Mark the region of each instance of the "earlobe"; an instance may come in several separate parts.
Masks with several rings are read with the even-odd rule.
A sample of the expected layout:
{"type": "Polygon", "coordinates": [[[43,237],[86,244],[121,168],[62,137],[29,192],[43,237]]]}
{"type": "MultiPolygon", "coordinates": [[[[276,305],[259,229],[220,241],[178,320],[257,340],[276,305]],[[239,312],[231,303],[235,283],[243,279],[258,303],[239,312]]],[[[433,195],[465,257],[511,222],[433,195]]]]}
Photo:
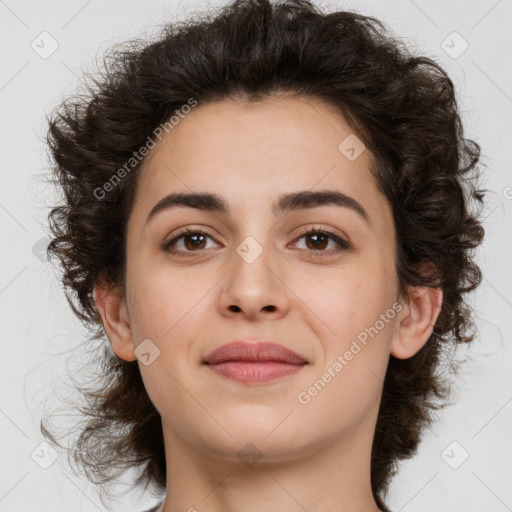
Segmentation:
{"type": "Polygon", "coordinates": [[[408,301],[404,306],[397,320],[396,329],[391,348],[391,354],[398,359],[407,359],[415,355],[424,345],[428,340],[433,330],[442,307],[443,292],[441,288],[417,287],[413,287],[410,292],[408,301]]]}
{"type": "Polygon", "coordinates": [[[135,359],[133,338],[124,296],[121,292],[108,285],[96,283],[94,287],[94,295],[97,307],[103,321],[104,329],[111,344],[112,349],[117,356],[126,361],[134,361],[135,359]]]}

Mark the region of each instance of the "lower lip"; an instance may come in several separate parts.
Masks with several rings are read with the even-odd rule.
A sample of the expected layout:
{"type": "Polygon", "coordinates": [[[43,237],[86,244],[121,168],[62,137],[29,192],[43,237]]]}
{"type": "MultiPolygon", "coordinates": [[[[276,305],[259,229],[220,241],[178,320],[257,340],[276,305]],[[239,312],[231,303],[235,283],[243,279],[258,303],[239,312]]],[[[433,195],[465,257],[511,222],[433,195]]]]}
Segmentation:
{"type": "Polygon", "coordinates": [[[255,362],[231,361],[226,362],[206,365],[213,371],[225,377],[238,382],[245,383],[265,383],[270,381],[297,373],[306,365],[304,364],[299,365],[273,361],[255,362]]]}

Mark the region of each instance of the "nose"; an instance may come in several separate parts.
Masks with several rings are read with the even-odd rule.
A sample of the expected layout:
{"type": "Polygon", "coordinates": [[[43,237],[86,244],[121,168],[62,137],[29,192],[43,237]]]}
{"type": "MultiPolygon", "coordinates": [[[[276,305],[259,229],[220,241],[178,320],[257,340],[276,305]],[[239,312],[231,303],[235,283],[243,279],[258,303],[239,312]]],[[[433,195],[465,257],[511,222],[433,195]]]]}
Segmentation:
{"type": "Polygon", "coordinates": [[[244,245],[240,244],[239,249],[232,254],[232,268],[225,277],[219,298],[219,308],[222,314],[226,316],[238,315],[249,320],[256,320],[277,319],[287,314],[290,307],[290,291],[277,267],[275,259],[271,261],[271,250],[260,247],[257,252],[260,255],[251,254],[255,249],[254,244],[249,244],[249,251],[243,252],[244,245]]]}

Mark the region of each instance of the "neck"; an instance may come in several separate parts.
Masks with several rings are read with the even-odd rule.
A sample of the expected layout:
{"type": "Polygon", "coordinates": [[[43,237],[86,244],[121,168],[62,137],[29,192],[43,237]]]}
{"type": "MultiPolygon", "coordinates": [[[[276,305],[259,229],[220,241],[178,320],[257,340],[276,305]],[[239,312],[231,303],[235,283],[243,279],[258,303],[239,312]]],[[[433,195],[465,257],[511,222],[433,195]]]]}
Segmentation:
{"type": "MultiPolygon", "coordinates": [[[[369,418],[366,422],[360,423],[350,432],[344,431],[341,438],[338,432],[314,445],[298,446],[296,450],[276,451],[269,438],[259,440],[253,444],[264,449],[245,447],[245,457],[237,457],[244,449],[234,450],[228,455],[229,449],[213,453],[210,445],[199,446],[196,442],[193,446],[185,442],[163,422],[167,467],[167,487],[169,491],[159,512],[171,512],[182,511],[195,512],[206,509],[210,512],[219,512],[242,509],[247,512],[264,512],[343,511],[380,512],[371,492],[370,473],[371,444],[374,430],[373,420],[369,418]]],[[[246,446],[246,441],[241,441],[236,446],[246,446]]]]}

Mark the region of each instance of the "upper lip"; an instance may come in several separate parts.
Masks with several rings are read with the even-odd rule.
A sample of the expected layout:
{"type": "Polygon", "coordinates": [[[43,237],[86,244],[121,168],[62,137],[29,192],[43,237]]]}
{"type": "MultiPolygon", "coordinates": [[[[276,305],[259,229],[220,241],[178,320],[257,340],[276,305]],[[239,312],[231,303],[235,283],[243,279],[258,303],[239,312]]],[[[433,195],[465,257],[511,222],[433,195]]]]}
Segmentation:
{"type": "Polygon", "coordinates": [[[228,361],[254,361],[258,362],[267,361],[271,361],[282,362],[292,364],[307,364],[306,360],[291,350],[281,345],[272,342],[262,341],[254,343],[254,342],[235,341],[224,345],[214,350],[207,355],[203,362],[209,364],[217,364],[228,361]]]}

